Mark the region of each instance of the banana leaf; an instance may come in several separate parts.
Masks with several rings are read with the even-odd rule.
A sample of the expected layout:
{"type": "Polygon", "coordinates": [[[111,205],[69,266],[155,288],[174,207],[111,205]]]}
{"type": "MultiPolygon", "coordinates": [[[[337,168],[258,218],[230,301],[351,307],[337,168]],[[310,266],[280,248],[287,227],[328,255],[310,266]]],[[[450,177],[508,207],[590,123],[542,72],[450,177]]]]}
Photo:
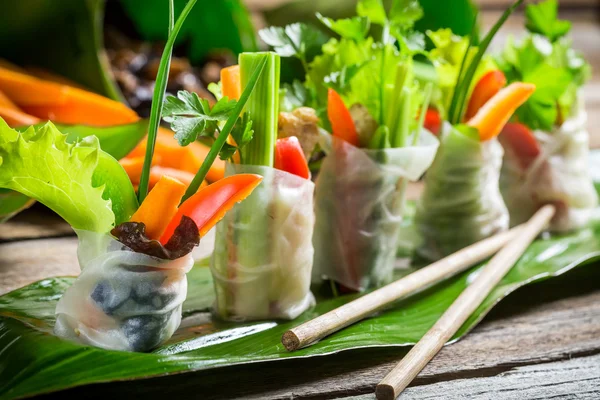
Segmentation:
{"type": "MultiPolygon", "coordinates": [[[[147,120],[140,120],[133,123],[122,125],[103,127],[96,127],[81,125],[75,125],[55,124],[60,131],[66,134],[69,142],[80,140],[88,136],[95,135],[99,140],[101,148],[113,157],[118,160],[124,157],[135,148],[145,135],[147,130],[147,120]]],[[[0,223],[6,222],[20,212],[31,206],[35,201],[21,194],[10,190],[0,189],[0,223]]],[[[18,130],[24,130],[29,127],[22,127],[18,130]]]]}
{"type": "Polygon", "coordinates": [[[111,75],[109,62],[104,53],[103,44],[103,16],[105,0],[18,0],[4,3],[0,19],[0,56],[20,66],[38,66],[62,75],[98,93],[116,100],[121,100],[121,94],[111,75]]]}
{"type": "MultiPolygon", "coordinates": [[[[199,379],[210,370],[218,367],[328,355],[342,351],[387,346],[391,347],[408,346],[417,342],[459,295],[480,270],[481,265],[398,303],[383,312],[340,331],[311,346],[295,352],[287,352],[280,343],[281,335],[288,329],[354,299],[358,295],[349,295],[333,298],[319,297],[317,305],[292,322],[270,321],[246,323],[223,322],[213,318],[209,311],[214,299],[213,284],[209,268],[205,260],[197,264],[188,275],[188,298],[184,304],[182,326],[167,344],[148,354],[108,351],[65,341],[53,335],[54,309],[57,301],[75,278],[63,277],[46,279],[17,290],[0,297],[0,399],[10,399],[57,391],[95,383],[154,378],[171,374],[195,372],[194,379],[199,379]]],[[[455,335],[452,341],[457,340],[474,328],[499,301],[521,287],[564,274],[573,269],[600,259],[600,220],[595,220],[585,229],[569,234],[557,236],[543,236],[534,242],[519,261],[455,335]]],[[[600,152],[594,152],[595,165],[600,163],[600,152]]],[[[600,180],[596,177],[596,188],[600,190],[600,180]]]]}
{"type": "MultiPolygon", "coordinates": [[[[244,51],[257,51],[257,45],[255,31],[248,12],[241,0],[213,0],[200,2],[191,12],[183,26],[177,40],[177,44],[189,43],[188,56],[192,64],[200,63],[211,50],[228,49],[237,55],[244,51]]],[[[168,12],[168,2],[161,0],[144,0],[144,6],[140,7],[140,0],[120,0],[124,10],[143,39],[154,41],[166,40],[167,36],[168,12]]],[[[179,14],[188,0],[175,0],[175,15],[179,14]]]]}

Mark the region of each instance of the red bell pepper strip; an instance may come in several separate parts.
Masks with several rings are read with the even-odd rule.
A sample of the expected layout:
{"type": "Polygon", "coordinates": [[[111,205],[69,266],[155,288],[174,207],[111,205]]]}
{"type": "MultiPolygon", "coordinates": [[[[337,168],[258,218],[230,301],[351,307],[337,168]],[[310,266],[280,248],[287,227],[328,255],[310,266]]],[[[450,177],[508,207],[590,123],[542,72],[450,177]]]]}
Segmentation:
{"type": "Polygon", "coordinates": [[[169,240],[180,223],[181,219],[184,215],[192,219],[197,224],[199,231],[201,237],[205,235],[234,205],[249,196],[262,180],[262,176],[251,174],[239,174],[224,178],[200,190],[180,205],[177,212],[168,225],[160,239],[161,244],[166,244],[169,240]]]}
{"type": "Polygon", "coordinates": [[[486,103],[508,83],[505,76],[500,70],[493,70],[484,75],[475,86],[468,104],[467,110],[465,116],[465,121],[470,119],[475,116],[481,107],[486,103]]]}
{"type": "Polygon", "coordinates": [[[329,88],[328,93],[328,103],[327,112],[329,120],[331,124],[333,136],[340,138],[355,146],[359,147],[359,139],[355,125],[351,115],[348,109],[339,95],[335,90],[329,88]]]}
{"type": "Polygon", "coordinates": [[[541,150],[539,144],[534,135],[528,127],[520,123],[507,123],[504,127],[499,137],[502,145],[512,150],[513,154],[517,157],[522,168],[527,169],[540,154],[541,150]]]}
{"type": "Polygon", "coordinates": [[[437,110],[430,108],[427,109],[424,122],[424,127],[435,135],[438,136],[441,130],[442,122],[441,116],[437,110]]]}
{"type": "Polygon", "coordinates": [[[299,140],[294,135],[286,138],[277,139],[275,149],[275,162],[274,164],[275,168],[298,176],[306,179],[310,179],[310,171],[299,140]]]}

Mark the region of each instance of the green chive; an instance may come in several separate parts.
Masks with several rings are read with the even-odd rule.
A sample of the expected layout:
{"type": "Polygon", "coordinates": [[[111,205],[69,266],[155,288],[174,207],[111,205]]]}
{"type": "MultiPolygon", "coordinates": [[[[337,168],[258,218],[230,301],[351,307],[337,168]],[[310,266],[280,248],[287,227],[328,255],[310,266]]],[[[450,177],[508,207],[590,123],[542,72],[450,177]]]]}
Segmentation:
{"type": "MultiPolygon", "coordinates": [[[[143,168],[141,176],[138,195],[140,205],[147,195],[148,191],[150,170],[155,147],[156,138],[158,129],[160,123],[170,66],[172,50],[177,36],[184,22],[197,0],[190,0],[187,4],[178,18],[169,35],[160,61],[153,95],[149,125],[146,151],[143,168]]],[[[170,15],[169,28],[171,28],[171,22],[173,19],[173,1],[170,0],[170,15]]]]}

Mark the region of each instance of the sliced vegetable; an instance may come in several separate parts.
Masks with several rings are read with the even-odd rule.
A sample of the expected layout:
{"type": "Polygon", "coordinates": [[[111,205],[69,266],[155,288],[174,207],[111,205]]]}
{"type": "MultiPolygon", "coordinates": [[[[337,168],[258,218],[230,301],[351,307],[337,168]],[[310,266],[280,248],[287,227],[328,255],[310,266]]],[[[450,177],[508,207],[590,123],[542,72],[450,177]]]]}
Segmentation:
{"type": "Polygon", "coordinates": [[[301,177],[306,179],[310,179],[310,171],[300,143],[297,137],[293,136],[285,138],[277,139],[275,149],[275,168],[301,177]]]}
{"type": "Polygon", "coordinates": [[[17,103],[26,112],[39,118],[65,124],[85,124],[97,126],[104,126],[126,124],[139,120],[139,116],[131,109],[121,103],[87,91],[65,86],[65,101],[58,103],[51,103],[39,105],[30,105],[17,103]]]}
{"type": "Polygon", "coordinates": [[[497,136],[516,110],[520,106],[534,93],[536,86],[532,84],[526,83],[516,82],[501,90],[480,109],[475,116],[468,121],[467,125],[478,129],[481,141],[489,140],[497,136]]]}
{"type": "MultiPolygon", "coordinates": [[[[155,165],[182,170],[191,173],[196,173],[207,156],[210,149],[209,147],[199,142],[194,142],[185,147],[181,147],[173,136],[173,132],[168,129],[160,127],[158,131],[155,149],[155,156],[158,160],[155,165]]],[[[224,177],[225,165],[225,161],[216,158],[205,177],[210,182],[214,182],[224,177]]],[[[128,155],[128,158],[144,157],[147,142],[144,140],[128,155]]]]}
{"type": "Polygon", "coordinates": [[[497,93],[506,85],[507,81],[505,76],[500,70],[493,70],[485,74],[479,81],[475,87],[471,95],[465,116],[465,119],[468,120],[475,116],[478,110],[484,105],[497,93]]]}
{"type": "Polygon", "coordinates": [[[225,178],[206,187],[187,199],[179,208],[176,215],[171,220],[160,239],[161,243],[166,244],[179,224],[184,215],[191,218],[196,224],[202,237],[237,203],[243,200],[252,193],[262,180],[262,176],[251,174],[239,174],[225,178]]]}
{"type": "Polygon", "coordinates": [[[40,122],[40,119],[16,109],[11,108],[3,106],[0,106],[0,117],[5,120],[7,124],[11,127],[28,126],[36,124],[40,122]]]}
{"type": "Polygon", "coordinates": [[[510,122],[505,125],[499,138],[502,144],[509,147],[518,159],[520,164],[523,169],[527,169],[536,158],[540,155],[541,151],[540,146],[531,130],[523,124],[519,123],[512,123],[510,122]]]}
{"type": "Polygon", "coordinates": [[[14,102],[9,99],[4,93],[0,91],[0,107],[2,107],[14,110],[21,111],[14,103],[14,102]]]}
{"type": "MultiPolygon", "coordinates": [[[[178,180],[188,187],[194,178],[194,174],[184,171],[177,169],[165,167],[158,165],[152,167],[150,171],[150,188],[152,189],[163,176],[168,176],[178,180]]],[[[207,186],[206,180],[201,187],[207,186]]]]}
{"type": "Polygon", "coordinates": [[[178,211],[178,206],[182,196],[185,193],[186,185],[176,179],[166,176],[162,176],[131,218],[129,222],[135,222],[144,223],[146,227],[146,236],[151,239],[159,239],[162,235],[172,219],[178,211]]]}
{"type": "Polygon", "coordinates": [[[438,136],[441,130],[442,120],[440,114],[436,109],[428,108],[425,116],[424,127],[434,134],[438,136]]]}
{"type": "MultiPolygon", "coordinates": [[[[72,144],[66,143],[67,136],[63,134],[50,122],[37,129],[31,127],[22,134],[10,128],[4,121],[0,120],[0,187],[14,190],[37,200],[53,210],[69,223],[74,229],[82,229],[98,232],[109,232],[115,221],[115,215],[111,208],[111,202],[103,198],[103,188],[93,187],[92,180],[101,152],[98,140],[92,136],[83,142],[72,144]]],[[[120,201],[118,198],[111,198],[112,202],[120,201]]]]}
{"type": "Polygon", "coordinates": [[[355,146],[359,147],[359,139],[354,122],[348,109],[339,95],[336,91],[330,88],[328,91],[328,100],[327,113],[332,129],[333,136],[340,138],[355,146]]]}
{"type": "Polygon", "coordinates": [[[222,96],[232,99],[238,100],[241,94],[241,84],[240,69],[239,65],[236,65],[221,69],[220,75],[222,87],[222,96]]]}
{"type": "Polygon", "coordinates": [[[271,52],[261,53],[242,53],[239,58],[240,71],[242,86],[246,87],[254,71],[266,60],[266,64],[263,72],[256,84],[256,88],[249,97],[246,107],[246,112],[252,123],[252,128],[254,132],[254,137],[246,146],[245,156],[241,163],[255,165],[274,166],[274,151],[278,128],[279,104],[280,56],[271,52]]]}
{"type": "Polygon", "coordinates": [[[4,66],[0,66],[0,90],[17,105],[22,106],[36,106],[65,104],[67,99],[68,86],[42,80],[34,77],[27,74],[4,66]]]}

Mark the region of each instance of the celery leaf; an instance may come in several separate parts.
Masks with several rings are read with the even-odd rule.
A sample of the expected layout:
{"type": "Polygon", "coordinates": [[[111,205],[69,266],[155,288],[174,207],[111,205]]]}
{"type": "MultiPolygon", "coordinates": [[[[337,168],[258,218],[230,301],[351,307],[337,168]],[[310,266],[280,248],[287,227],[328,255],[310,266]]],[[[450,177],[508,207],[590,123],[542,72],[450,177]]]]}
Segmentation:
{"type": "Polygon", "coordinates": [[[526,27],[530,32],[540,34],[545,36],[552,42],[554,42],[568,33],[571,28],[571,23],[568,21],[558,19],[558,4],[557,0],[548,0],[535,4],[531,4],[527,5],[525,13],[526,15],[526,27]]]}

